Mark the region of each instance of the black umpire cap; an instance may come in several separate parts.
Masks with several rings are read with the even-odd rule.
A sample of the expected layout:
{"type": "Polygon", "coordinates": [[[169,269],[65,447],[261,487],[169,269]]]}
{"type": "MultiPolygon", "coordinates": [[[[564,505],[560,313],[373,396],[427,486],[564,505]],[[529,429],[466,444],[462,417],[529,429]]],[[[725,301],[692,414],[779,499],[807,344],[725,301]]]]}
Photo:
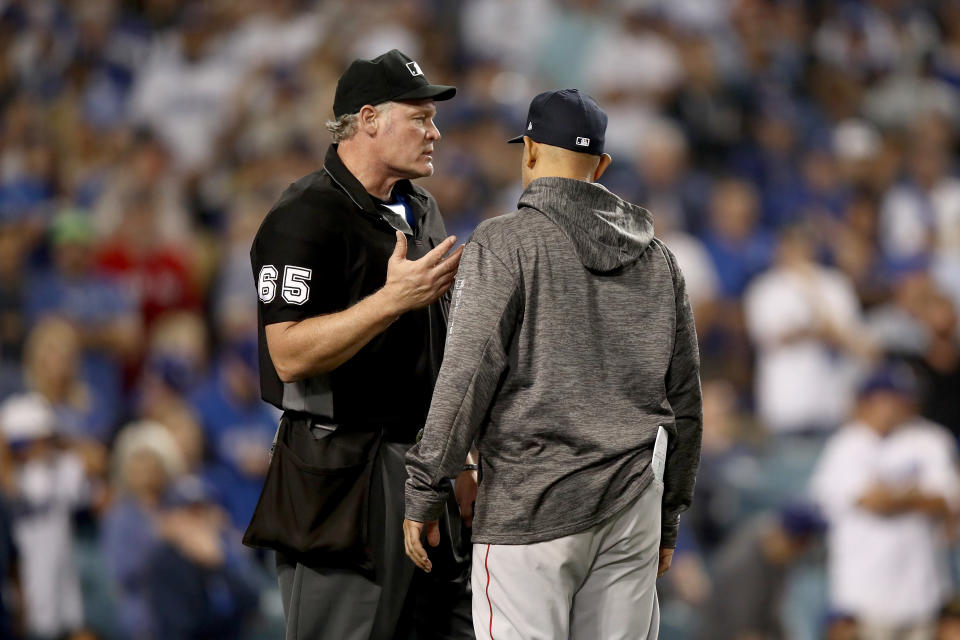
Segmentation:
{"type": "Polygon", "coordinates": [[[592,97],[575,89],[563,89],[544,92],[536,96],[531,102],[528,113],[526,133],[507,141],[511,143],[523,142],[524,134],[537,142],[542,143],[576,152],[599,156],[604,154],[604,141],[608,117],[592,97]]]}
{"type": "Polygon", "coordinates": [[[452,86],[429,84],[423,72],[417,63],[396,48],[370,60],[360,59],[354,60],[340,78],[337,85],[333,108],[335,117],[358,112],[365,104],[375,105],[390,101],[426,99],[430,98],[437,101],[447,100],[453,98],[457,89],[452,86]]]}

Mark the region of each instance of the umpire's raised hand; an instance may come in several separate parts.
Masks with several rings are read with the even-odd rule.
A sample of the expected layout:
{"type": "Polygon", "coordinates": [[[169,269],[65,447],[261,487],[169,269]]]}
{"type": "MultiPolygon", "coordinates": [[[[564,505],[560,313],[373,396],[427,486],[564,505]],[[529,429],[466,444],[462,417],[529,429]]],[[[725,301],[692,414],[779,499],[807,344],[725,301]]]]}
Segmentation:
{"type": "Polygon", "coordinates": [[[407,238],[402,232],[396,231],[397,241],[395,249],[388,262],[386,283],[382,291],[393,302],[398,315],[411,310],[428,306],[442,296],[454,282],[463,250],[462,245],[448,255],[456,241],[456,236],[450,236],[419,260],[407,260],[407,238]]]}

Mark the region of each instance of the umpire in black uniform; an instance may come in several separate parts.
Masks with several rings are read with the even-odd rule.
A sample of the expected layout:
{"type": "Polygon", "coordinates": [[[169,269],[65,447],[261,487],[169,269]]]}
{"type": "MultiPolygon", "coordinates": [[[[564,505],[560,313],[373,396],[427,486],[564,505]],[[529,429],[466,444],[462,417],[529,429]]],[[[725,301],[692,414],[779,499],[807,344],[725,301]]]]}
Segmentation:
{"type": "MultiPolygon", "coordinates": [[[[462,533],[457,497],[447,503],[441,543],[430,551],[441,571],[414,575],[414,566],[405,556],[401,531],[405,479],[404,456],[423,426],[442,359],[450,288],[463,250],[454,250],[432,195],[409,180],[433,174],[432,153],[440,135],[433,121],[437,102],[453,98],[456,88],[429,84],[417,62],[394,49],[374,59],[354,61],[339,80],[334,101],[335,120],[326,124],[335,138],[320,169],[291,184],[268,214],[252,243],[251,260],[259,296],[259,363],[263,399],[284,410],[265,487],[244,540],[247,544],[275,549],[286,622],[286,640],[374,640],[398,638],[473,638],[468,588],[469,546],[462,533]]],[[[476,474],[467,460],[456,491],[467,517],[476,489],[476,474]]]]}

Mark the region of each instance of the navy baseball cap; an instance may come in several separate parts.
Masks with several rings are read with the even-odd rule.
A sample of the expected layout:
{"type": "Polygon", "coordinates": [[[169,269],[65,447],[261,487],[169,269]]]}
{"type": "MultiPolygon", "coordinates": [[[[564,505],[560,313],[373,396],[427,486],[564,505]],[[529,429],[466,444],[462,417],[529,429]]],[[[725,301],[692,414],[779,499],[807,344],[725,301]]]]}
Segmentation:
{"type": "Polygon", "coordinates": [[[911,370],[906,365],[898,363],[885,363],[878,366],[867,375],[861,382],[857,391],[860,397],[879,392],[895,393],[906,398],[915,398],[918,392],[917,381],[911,370]]]}
{"type": "Polygon", "coordinates": [[[526,133],[507,141],[511,143],[523,142],[524,134],[537,142],[566,149],[571,151],[600,156],[604,151],[604,140],[608,117],[592,97],[575,89],[563,89],[544,92],[536,96],[531,102],[528,113],[526,133]]]}
{"type": "Polygon", "coordinates": [[[358,112],[365,104],[375,105],[390,101],[428,99],[439,101],[453,98],[457,89],[452,86],[430,84],[418,64],[396,48],[371,60],[361,59],[354,60],[340,78],[337,85],[333,107],[335,117],[358,112]]]}
{"type": "Polygon", "coordinates": [[[794,502],[782,506],[779,511],[779,519],[782,527],[791,537],[799,537],[821,533],[826,528],[827,524],[819,510],[812,505],[800,502],[794,502]]]}

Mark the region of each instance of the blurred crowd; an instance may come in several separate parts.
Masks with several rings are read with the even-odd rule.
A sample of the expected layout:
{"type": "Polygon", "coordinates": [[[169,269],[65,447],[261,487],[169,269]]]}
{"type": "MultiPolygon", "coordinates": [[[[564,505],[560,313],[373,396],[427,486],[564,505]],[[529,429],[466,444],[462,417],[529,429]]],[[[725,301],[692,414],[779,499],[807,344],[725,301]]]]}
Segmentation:
{"type": "Polygon", "coordinates": [[[256,365],[256,300],[248,253],[256,228],[284,186],[320,165],[337,77],[351,60],[398,48],[417,60],[432,82],[457,85],[458,97],[439,106],[436,174],[420,183],[436,196],[449,231],[464,240],[480,220],[513,210],[520,192],[519,151],[503,142],[522,129],[529,99],[541,90],[574,86],[592,94],[610,115],[606,144],[614,163],[602,180],[611,190],[652,210],[657,233],[678,256],[695,312],[703,362],[704,449],[695,505],[684,520],[674,568],[661,583],[665,638],[732,638],[960,638],[955,542],[960,493],[955,454],[960,426],[960,0],[0,0],[0,552],[0,638],[274,638],[280,614],[269,556],[242,548],[238,538],[256,504],[278,415],[259,399],[256,365]]]}

